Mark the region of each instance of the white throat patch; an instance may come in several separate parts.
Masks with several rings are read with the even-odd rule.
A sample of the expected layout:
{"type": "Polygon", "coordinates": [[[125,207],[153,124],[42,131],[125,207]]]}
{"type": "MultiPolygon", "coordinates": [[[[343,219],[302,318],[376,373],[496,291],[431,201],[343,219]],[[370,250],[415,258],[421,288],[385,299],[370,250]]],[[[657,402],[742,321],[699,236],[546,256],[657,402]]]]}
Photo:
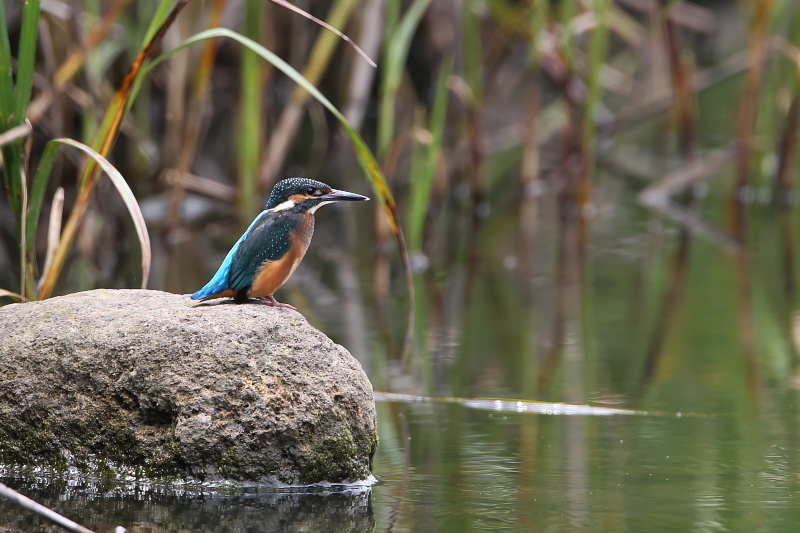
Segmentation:
{"type": "Polygon", "coordinates": [[[311,213],[312,214],[314,214],[316,210],[322,206],[327,204],[334,203],[334,201],[324,201],[312,207],[307,211],[311,213]]]}
{"type": "Polygon", "coordinates": [[[279,204],[273,208],[270,209],[270,212],[275,212],[287,210],[292,208],[296,205],[294,201],[290,199],[279,204]]]}

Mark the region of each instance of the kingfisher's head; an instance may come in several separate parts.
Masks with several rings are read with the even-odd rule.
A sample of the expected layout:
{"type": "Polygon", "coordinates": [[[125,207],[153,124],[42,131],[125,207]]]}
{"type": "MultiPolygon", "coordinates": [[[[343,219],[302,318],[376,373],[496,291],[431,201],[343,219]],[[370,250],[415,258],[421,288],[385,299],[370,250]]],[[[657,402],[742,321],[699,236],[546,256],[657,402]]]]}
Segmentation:
{"type": "Polygon", "coordinates": [[[313,214],[322,205],[338,201],[356,201],[369,200],[368,197],[353,193],[337,190],[324,183],[306,178],[290,178],[278,182],[273,188],[266,208],[274,212],[278,211],[291,210],[295,212],[309,212],[313,214]]]}

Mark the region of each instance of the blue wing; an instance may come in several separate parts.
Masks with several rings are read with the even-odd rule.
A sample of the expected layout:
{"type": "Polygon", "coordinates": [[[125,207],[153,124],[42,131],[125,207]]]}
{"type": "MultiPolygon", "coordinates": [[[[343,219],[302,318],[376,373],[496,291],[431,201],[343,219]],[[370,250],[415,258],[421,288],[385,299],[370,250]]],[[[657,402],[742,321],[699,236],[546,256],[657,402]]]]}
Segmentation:
{"type": "Polygon", "coordinates": [[[283,212],[270,212],[265,209],[254,221],[229,252],[214,277],[201,289],[192,295],[192,299],[205,299],[219,294],[227,290],[248,290],[258,270],[265,261],[277,261],[289,251],[292,241],[291,233],[300,222],[299,217],[283,212]]]}
{"type": "Polygon", "coordinates": [[[228,277],[228,285],[230,289],[239,290],[245,290],[250,287],[258,271],[265,262],[277,261],[288,252],[292,244],[291,232],[296,229],[301,220],[298,215],[282,211],[280,212],[268,213],[261,217],[258,222],[239,246],[231,264],[228,277]]]}
{"type": "Polygon", "coordinates": [[[233,261],[241,246],[253,229],[269,211],[265,210],[258,215],[240,238],[230,250],[216,273],[206,285],[191,296],[192,299],[199,300],[213,296],[231,288],[228,283],[229,275],[233,261]]]}

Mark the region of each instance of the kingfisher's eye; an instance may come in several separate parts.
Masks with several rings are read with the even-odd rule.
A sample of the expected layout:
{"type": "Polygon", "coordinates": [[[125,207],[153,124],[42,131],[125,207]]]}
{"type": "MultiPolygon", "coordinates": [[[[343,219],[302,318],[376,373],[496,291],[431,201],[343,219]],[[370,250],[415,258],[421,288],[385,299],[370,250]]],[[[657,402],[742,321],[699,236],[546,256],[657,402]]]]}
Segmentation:
{"type": "Polygon", "coordinates": [[[308,187],[306,190],[306,193],[309,195],[313,195],[315,191],[316,190],[312,187],[308,187]]]}

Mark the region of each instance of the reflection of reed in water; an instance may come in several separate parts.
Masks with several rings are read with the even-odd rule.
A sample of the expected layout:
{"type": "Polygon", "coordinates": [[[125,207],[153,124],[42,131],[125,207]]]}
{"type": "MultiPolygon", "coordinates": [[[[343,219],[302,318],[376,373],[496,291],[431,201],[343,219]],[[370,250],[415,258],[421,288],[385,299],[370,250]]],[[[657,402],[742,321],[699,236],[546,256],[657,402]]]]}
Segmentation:
{"type": "MultiPolygon", "coordinates": [[[[684,302],[689,266],[690,251],[692,236],[689,228],[685,226],[679,227],[678,246],[673,263],[667,288],[650,342],[645,353],[645,360],[637,397],[641,398],[650,383],[656,376],[668,334],[673,325],[684,302]]],[[[673,112],[678,121],[677,134],[683,162],[690,166],[695,160],[696,142],[696,118],[695,95],[689,75],[689,67],[681,55],[675,23],[668,17],[663,23],[664,48],[668,54],[673,96],[673,112]]],[[[682,204],[688,204],[685,209],[692,212],[698,209],[699,199],[692,184],[688,191],[683,193],[682,204]]],[[[659,0],[661,11],[669,9],[669,0],[659,0]]]]}

